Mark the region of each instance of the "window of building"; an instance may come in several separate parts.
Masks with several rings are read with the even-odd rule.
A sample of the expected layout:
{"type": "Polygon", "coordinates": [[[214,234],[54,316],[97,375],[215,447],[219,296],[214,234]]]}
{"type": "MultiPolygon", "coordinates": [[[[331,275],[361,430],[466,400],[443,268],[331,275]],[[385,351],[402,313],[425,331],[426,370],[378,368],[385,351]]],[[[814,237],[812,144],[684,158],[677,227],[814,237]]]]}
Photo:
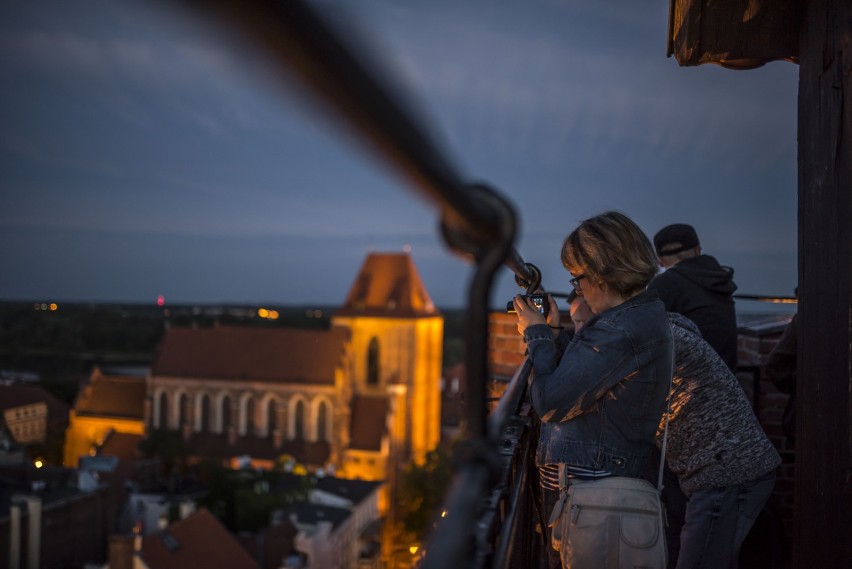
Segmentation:
{"type": "Polygon", "coordinates": [[[222,400],[220,409],[222,420],[222,432],[227,433],[230,429],[232,425],[231,408],[231,404],[229,396],[225,396],[222,400]]]}
{"type": "Polygon", "coordinates": [[[180,429],[187,423],[188,402],[188,398],[186,394],[180,394],[178,401],[178,419],[177,428],[180,429]]]}
{"type": "Polygon", "coordinates": [[[167,394],[164,392],[160,394],[158,409],[159,407],[158,423],[156,426],[161,429],[168,429],[168,399],[167,394]]]}
{"type": "Polygon", "coordinates": [[[295,406],[294,417],[294,426],[295,430],[294,434],[294,438],[298,440],[303,440],[305,437],[305,403],[302,401],[298,401],[295,406]]]}
{"type": "Polygon", "coordinates": [[[251,436],[255,434],[255,407],[253,398],[249,398],[246,400],[245,411],[246,415],[245,419],[246,423],[245,433],[247,436],[251,436]]]}
{"type": "Polygon", "coordinates": [[[374,386],[379,385],[380,372],[379,347],[378,339],[374,336],[369,342],[367,358],[367,385],[374,386]]]}
{"type": "Polygon", "coordinates": [[[329,415],[328,408],[328,404],[324,401],[319,404],[317,414],[317,441],[329,441],[328,424],[329,415]]]}
{"type": "Polygon", "coordinates": [[[277,427],[277,408],[275,399],[271,399],[267,402],[266,425],[266,431],[269,436],[273,436],[277,427]]]}
{"type": "Polygon", "coordinates": [[[201,396],[200,407],[200,432],[210,432],[210,399],[208,395],[205,394],[201,396]]]}

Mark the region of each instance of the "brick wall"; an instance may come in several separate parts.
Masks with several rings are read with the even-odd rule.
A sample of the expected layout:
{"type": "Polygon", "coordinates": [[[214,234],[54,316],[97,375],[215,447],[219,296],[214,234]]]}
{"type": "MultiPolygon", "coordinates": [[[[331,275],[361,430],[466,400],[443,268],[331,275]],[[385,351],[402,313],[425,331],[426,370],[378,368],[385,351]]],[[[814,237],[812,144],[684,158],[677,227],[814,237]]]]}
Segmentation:
{"type": "Polygon", "coordinates": [[[767,435],[775,446],[782,458],[782,464],[779,470],[775,488],[769,503],[769,509],[775,517],[774,523],[779,524],[784,543],[785,555],[789,553],[786,544],[790,543],[792,532],[795,467],[795,450],[782,430],[782,416],[789,397],[775,388],[774,384],[767,380],[764,371],[764,367],[769,354],[780,338],[789,320],[789,316],[776,316],[740,328],[738,350],[740,370],[738,374],[742,385],[754,407],[757,416],[767,435]]]}

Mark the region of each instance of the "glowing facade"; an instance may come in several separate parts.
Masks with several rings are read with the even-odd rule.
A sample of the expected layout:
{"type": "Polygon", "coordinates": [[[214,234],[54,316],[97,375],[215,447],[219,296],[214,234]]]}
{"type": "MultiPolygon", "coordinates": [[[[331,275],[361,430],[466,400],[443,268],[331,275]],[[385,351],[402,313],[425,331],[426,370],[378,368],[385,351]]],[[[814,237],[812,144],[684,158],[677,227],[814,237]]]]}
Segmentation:
{"type": "Polygon", "coordinates": [[[80,457],[90,455],[114,433],[121,433],[141,437],[145,433],[144,416],[144,406],[146,387],[146,378],[103,374],[99,368],[95,368],[87,384],[78,396],[73,409],[69,412],[69,425],[66,432],[66,440],[64,450],[64,466],[76,469],[80,457]]]}
{"type": "Polygon", "coordinates": [[[344,477],[383,481],[389,474],[389,462],[402,464],[412,459],[419,461],[438,444],[440,433],[440,389],[443,319],[432,303],[408,254],[369,254],[342,308],[333,315],[329,331],[221,326],[210,329],[170,328],[165,335],[147,383],[146,422],[149,428],[179,430],[197,455],[247,461],[257,466],[271,467],[285,456],[312,469],[329,469],[344,477]]]}

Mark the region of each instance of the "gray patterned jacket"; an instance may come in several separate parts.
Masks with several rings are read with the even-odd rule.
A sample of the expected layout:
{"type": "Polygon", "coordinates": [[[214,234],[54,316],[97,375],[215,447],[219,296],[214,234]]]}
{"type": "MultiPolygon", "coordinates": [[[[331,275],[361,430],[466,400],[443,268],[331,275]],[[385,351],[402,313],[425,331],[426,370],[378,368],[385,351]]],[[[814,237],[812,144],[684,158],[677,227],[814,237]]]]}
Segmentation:
{"type": "MultiPolygon", "coordinates": [[[[666,460],[669,467],[677,476],[682,490],[687,494],[694,491],[738,484],[754,479],[776,468],[781,462],[781,458],[754,415],[750,404],[738,380],[721,358],[701,336],[696,325],[680,314],[668,313],[674,339],[675,353],[675,369],[670,397],[670,406],[666,460]]],[[[658,445],[661,444],[663,421],[658,432],[658,445]]]]}

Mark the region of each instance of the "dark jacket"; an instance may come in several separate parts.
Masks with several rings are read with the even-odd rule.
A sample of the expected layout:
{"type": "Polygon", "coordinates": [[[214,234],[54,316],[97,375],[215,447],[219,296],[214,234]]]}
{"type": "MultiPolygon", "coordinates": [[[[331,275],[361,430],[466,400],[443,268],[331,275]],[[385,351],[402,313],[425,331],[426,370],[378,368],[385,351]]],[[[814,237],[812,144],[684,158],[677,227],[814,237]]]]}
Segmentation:
{"type": "Polygon", "coordinates": [[[656,276],[647,289],[655,292],[664,303],[667,311],[681,314],[695,322],[702,336],[716,351],[732,371],[736,372],[737,364],[737,327],[734,301],[732,297],[737,288],[733,280],[733,269],[721,266],[714,257],[707,255],[700,255],[683,261],[656,276]]]}
{"type": "Polygon", "coordinates": [[[672,370],[672,338],[670,326],[662,303],[651,294],[645,292],[590,319],[571,341],[560,358],[557,345],[547,325],[529,326],[524,333],[534,370],[530,382],[531,401],[542,422],[537,457],[538,465],[563,463],[611,473],[618,476],[641,477],[652,479],[654,475],[655,435],[669,389],[672,370]]]}

